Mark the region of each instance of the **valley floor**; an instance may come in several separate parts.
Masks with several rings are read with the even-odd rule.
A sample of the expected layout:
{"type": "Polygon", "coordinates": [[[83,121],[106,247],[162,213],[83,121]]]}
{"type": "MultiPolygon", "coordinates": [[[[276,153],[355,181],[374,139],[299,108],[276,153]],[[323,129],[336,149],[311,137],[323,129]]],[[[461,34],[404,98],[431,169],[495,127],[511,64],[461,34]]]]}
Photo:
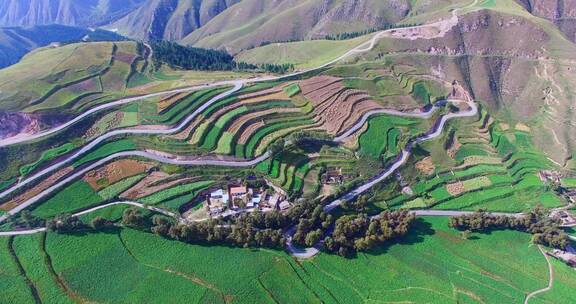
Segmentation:
{"type": "MultiPolygon", "coordinates": [[[[15,303],[33,302],[34,295],[44,303],[99,302],[130,303],[192,303],[196,302],[223,303],[288,303],[301,302],[314,303],[417,302],[440,303],[522,303],[529,293],[548,286],[548,266],[538,247],[529,245],[529,235],[512,232],[495,232],[489,235],[475,234],[468,240],[463,240],[457,232],[447,227],[447,218],[424,218],[417,221],[415,232],[394,245],[348,259],[322,254],[312,260],[298,261],[279,251],[230,248],[217,246],[205,247],[166,240],[154,235],[128,229],[95,234],[63,235],[51,234],[0,239],[3,249],[0,254],[2,262],[0,277],[3,284],[3,299],[15,303]]],[[[576,278],[571,269],[555,260],[551,260],[555,275],[553,287],[548,291],[534,296],[529,303],[567,303],[575,301],[576,278]]]]}

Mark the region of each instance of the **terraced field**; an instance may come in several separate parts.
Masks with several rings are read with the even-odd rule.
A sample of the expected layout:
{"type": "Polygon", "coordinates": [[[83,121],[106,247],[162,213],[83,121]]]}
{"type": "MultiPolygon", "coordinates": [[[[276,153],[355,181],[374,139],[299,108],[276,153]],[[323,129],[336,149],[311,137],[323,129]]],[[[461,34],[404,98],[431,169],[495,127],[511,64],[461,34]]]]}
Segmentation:
{"type": "Polygon", "coordinates": [[[22,62],[4,70],[1,77],[18,81],[0,81],[4,84],[1,91],[10,92],[19,92],[14,96],[2,96],[4,109],[21,109],[30,112],[54,109],[64,109],[75,111],[87,106],[92,106],[118,96],[122,96],[126,87],[126,82],[131,72],[131,65],[140,56],[136,49],[136,44],[131,42],[101,42],[89,44],[73,44],[54,48],[26,56],[22,62]],[[30,68],[41,63],[43,67],[50,66],[53,68],[30,68]],[[18,85],[18,90],[9,86],[18,85]],[[22,85],[28,86],[23,89],[22,85]],[[9,104],[4,103],[5,99],[9,104]],[[47,72],[51,74],[41,74],[47,72]]]}
{"type": "Polygon", "coordinates": [[[458,123],[454,126],[455,132],[445,145],[449,147],[446,152],[439,152],[429,145],[422,148],[429,150],[436,166],[432,172],[418,172],[419,176],[411,186],[414,195],[400,195],[386,201],[390,206],[413,208],[430,208],[452,210],[473,210],[484,208],[491,211],[514,212],[524,211],[540,204],[549,208],[557,207],[565,204],[538,177],[538,171],[552,168],[553,164],[542,154],[536,151],[531,142],[531,134],[515,129],[503,129],[484,111],[482,116],[475,121],[468,124],[458,123]]]}

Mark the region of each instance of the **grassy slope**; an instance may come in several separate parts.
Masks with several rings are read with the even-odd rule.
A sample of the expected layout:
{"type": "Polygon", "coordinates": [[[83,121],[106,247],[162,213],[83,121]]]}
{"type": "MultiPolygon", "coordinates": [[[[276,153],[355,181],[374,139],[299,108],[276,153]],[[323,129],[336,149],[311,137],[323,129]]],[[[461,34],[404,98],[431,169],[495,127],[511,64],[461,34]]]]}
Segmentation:
{"type": "Polygon", "coordinates": [[[304,41],[284,43],[276,43],[244,51],[235,56],[235,60],[256,64],[268,63],[277,64],[291,63],[295,64],[297,68],[304,69],[312,68],[321,65],[338,57],[369,39],[372,35],[367,35],[353,39],[336,41],[324,40],[304,41]]]}
{"type": "MultiPolygon", "coordinates": [[[[89,234],[82,236],[72,236],[49,234],[46,248],[52,259],[55,270],[67,285],[82,298],[90,301],[131,302],[135,301],[206,302],[218,303],[230,298],[235,303],[274,302],[287,303],[297,301],[335,303],[343,298],[348,303],[360,303],[368,301],[425,301],[431,303],[475,302],[494,303],[521,303],[526,294],[546,286],[548,277],[545,260],[536,247],[529,245],[529,235],[513,232],[495,232],[489,235],[475,235],[473,240],[462,240],[457,232],[447,228],[447,219],[431,218],[417,222],[416,233],[401,243],[350,259],[322,254],[313,260],[296,263],[284,253],[275,251],[196,246],[165,240],[153,235],[130,230],[122,230],[119,235],[113,233],[89,234]]],[[[576,281],[564,264],[553,263],[557,274],[554,289],[541,296],[548,303],[570,302],[576,300],[570,290],[576,287],[576,281]]]]}

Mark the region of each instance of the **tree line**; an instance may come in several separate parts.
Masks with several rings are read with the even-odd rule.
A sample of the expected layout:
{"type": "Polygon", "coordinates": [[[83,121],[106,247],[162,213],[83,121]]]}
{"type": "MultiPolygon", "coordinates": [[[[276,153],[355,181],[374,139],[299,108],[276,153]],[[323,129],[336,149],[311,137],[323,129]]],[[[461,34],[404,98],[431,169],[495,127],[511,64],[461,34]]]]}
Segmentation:
{"type": "Polygon", "coordinates": [[[330,40],[343,40],[352,39],[357,37],[362,36],[379,31],[392,29],[397,28],[403,28],[416,26],[419,24],[384,24],[384,25],[377,27],[372,28],[361,31],[340,33],[332,35],[326,35],[323,39],[330,40]]]}
{"type": "Polygon", "coordinates": [[[513,230],[532,234],[532,242],[536,244],[540,244],[564,250],[569,243],[569,236],[559,227],[559,223],[557,220],[550,218],[548,213],[543,207],[536,207],[527,214],[519,217],[500,215],[493,215],[481,210],[472,214],[453,217],[450,218],[449,225],[451,227],[466,232],[487,232],[497,230],[513,230]]]}
{"type": "Polygon", "coordinates": [[[365,252],[393,241],[406,235],[410,230],[411,226],[415,220],[415,216],[407,210],[399,210],[397,211],[384,211],[377,216],[370,218],[365,213],[344,216],[340,217],[336,222],[333,234],[325,238],[324,242],[326,250],[342,256],[349,256],[357,252],[365,252]]]}
{"type": "MultiPolygon", "coordinates": [[[[415,217],[407,211],[384,211],[378,216],[371,218],[364,214],[342,216],[336,220],[334,216],[325,212],[322,204],[312,200],[301,200],[286,212],[274,211],[264,213],[257,211],[242,214],[228,221],[213,219],[200,222],[180,222],[163,215],[151,215],[136,208],[125,209],[119,224],[123,226],[155,234],[165,238],[193,244],[213,244],[249,248],[261,248],[284,249],[286,245],[285,231],[291,227],[296,227],[291,241],[299,247],[311,247],[322,241],[325,245],[324,251],[349,257],[358,251],[367,251],[407,234],[415,217]]],[[[88,223],[84,223],[80,218],[69,214],[61,214],[47,221],[46,226],[49,231],[67,234],[82,231],[100,231],[117,228],[118,224],[101,217],[96,217],[88,223]]]]}
{"type": "MultiPolygon", "coordinates": [[[[244,62],[235,62],[233,56],[224,51],[220,50],[207,49],[184,46],[174,42],[166,41],[156,41],[149,43],[153,51],[152,61],[155,70],[159,70],[163,64],[167,64],[172,67],[188,70],[215,71],[228,71],[232,70],[249,71],[254,71],[259,70],[271,73],[284,74],[295,70],[295,66],[289,63],[283,64],[271,64],[269,63],[256,65],[244,62]]],[[[143,44],[138,43],[138,53],[143,53],[143,44]]]]}

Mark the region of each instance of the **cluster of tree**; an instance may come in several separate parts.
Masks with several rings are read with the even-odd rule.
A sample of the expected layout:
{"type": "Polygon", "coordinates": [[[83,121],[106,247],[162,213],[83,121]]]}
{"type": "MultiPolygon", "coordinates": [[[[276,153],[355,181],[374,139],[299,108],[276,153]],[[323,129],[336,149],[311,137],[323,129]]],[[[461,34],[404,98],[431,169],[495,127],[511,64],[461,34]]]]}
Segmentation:
{"type": "Polygon", "coordinates": [[[289,72],[291,72],[295,70],[295,68],[294,64],[289,63],[281,64],[273,64],[268,63],[264,64],[258,65],[258,68],[270,73],[281,74],[285,74],[289,72]]]}
{"type": "Polygon", "coordinates": [[[326,232],[334,222],[333,216],[324,212],[322,205],[317,205],[312,211],[308,210],[302,216],[299,220],[293,238],[293,242],[298,245],[304,247],[312,247],[322,240],[326,232]]]}
{"type": "Polygon", "coordinates": [[[11,216],[6,220],[14,227],[18,227],[30,229],[37,227],[45,226],[45,220],[35,217],[29,210],[25,210],[18,214],[19,215],[11,216]]]}
{"type": "Polygon", "coordinates": [[[69,214],[62,214],[54,217],[46,222],[46,228],[50,231],[60,233],[69,233],[77,231],[83,229],[87,228],[86,224],[77,217],[69,214]]]}
{"type": "Polygon", "coordinates": [[[352,200],[347,200],[343,202],[342,207],[343,208],[347,210],[353,210],[359,212],[365,212],[367,208],[369,201],[369,197],[366,195],[362,195],[357,198],[358,199],[352,200]]]}
{"type": "Polygon", "coordinates": [[[154,67],[158,70],[164,62],[173,67],[176,67],[188,70],[201,70],[205,71],[224,70],[231,70],[236,68],[236,64],[231,55],[224,51],[223,51],[190,47],[167,41],[158,41],[149,43],[153,50],[153,59],[154,67]]]}
{"type": "Polygon", "coordinates": [[[415,219],[415,216],[406,210],[398,211],[385,211],[376,217],[370,218],[365,214],[350,215],[341,217],[337,220],[333,235],[325,238],[324,242],[326,249],[330,252],[336,253],[342,256],[349,256],[358,251],[367,251],[376,247],[403,236],[408,233],[411,225],[415,219]]]}
{"type": "Polygon", "coordinates": [[[384,24],[384,25],[362,31],[350,32],[340,33],[333,35],[328,35],[323,38],[329,40],[343,40],[352,39],[361,36],[369,34],[374,32],[396,28],[400,28],[411,27],[418,25],[416,24],[403,24],[399,25],[395,24],[384,24]]]}
{"type": "MultiPolygon", "coordinates": [[[[224,244],[241,247],[283,248],[285,241],[281,229],[272,228],[276,224],[270,224],[270,228],[256,227],[251,219],[252,215],[242,215],[232,224],[223,224],[216,220],[210,220],[202,222],[182,223],[176,223],[164,217],[156,216],[152,217],[152,224],[150,231],[158,235],[188,243],[199,244],[224,244]]],[[[275,223],[274,216],[266,214],[265,223],[275,223]]]]}
{"type": "MultiPolygon", "coordinates": [[[[226,223],[215,220],[210,220],[202,222],[176,223],[164,217],[158,216],[153,217],[149,228],[151,232],[164,237],[189,243],[222,244],[241,247],[284,248],[285,240],[282,230],[297,224],[297,230],[294,236],[294,243],[303,246],[312,246],[322,239],[324,233],[333,222],[332,216],[326,214],[321,206],[314,202],[302,200],[287,212],[274,211],[264,213],[256,211],[252,213],[241,214],[230,223],[226,223]]],[[[141,219],[135,219],[135,213],[139,214],[138,210],[127,209],[123,218],[123,224],[138,228],[143,228],[141,219]]]]}
{"type": "Polygon", "coordinates": [[[292,144],[296,146],[300,146],[308,142],[317,142],[330,141],[333,139],[326,132],[303,130],[291,134],[288,139],[292,144]]]}
{"type": "Polygon", "coordinates": [[[569,242],[569,237],[563,230],[559,228],[559,223],[555,220],[550,218],[546,210],[541,207],[536,207],[527,214],[519,217],[500,215],[493,215],[481,210],[473,214],[454,217],[450,218],[449,226],[462,231],[485,232],[496,230],[514,230],[532,234],[532,241],[537,244],[541,244],[552,247],[561,249],[565,249],[569,242]]]}
{"type": "Polygon", "coordinates": [[[279,138],[271,144],[269,145],[267,149],[271,156],[272,156],[276,155],[280,153],[284,150],[286,143],[286,142],[283,138],[279,138]]]}
{"type": "Polygon", "coordinates": [[[114,227],[114,222],[108,220],[102,217],[98,216],[92,219],[89,224],[84,223],[81,219],[76,216],[68,214],[60,214],[49,220],[45,223],[46,228],[50,231],[63,234],[73,233],[78,231],[91,229],[95,231],[102,231],[114,227]]]}
{"type": "MultiPolygon", "coordinates": [[[[224,51],[218,50],[189,47],[168,41],[159,41],[150,43],[153,53],[152,59],[155,69],[158,70],[165,63],[172,67],[190,70],[217,71],[232,70],[260,70],[271,73],[282,74],[293,71],[295,68],[293,64],[271,64],[269,63],[257,65],[243,62],[235,62],[233,56],[224,51]]],[[[143,45],[139,44],[138,50],[139,54],[145,52],[143,45]]]]}

